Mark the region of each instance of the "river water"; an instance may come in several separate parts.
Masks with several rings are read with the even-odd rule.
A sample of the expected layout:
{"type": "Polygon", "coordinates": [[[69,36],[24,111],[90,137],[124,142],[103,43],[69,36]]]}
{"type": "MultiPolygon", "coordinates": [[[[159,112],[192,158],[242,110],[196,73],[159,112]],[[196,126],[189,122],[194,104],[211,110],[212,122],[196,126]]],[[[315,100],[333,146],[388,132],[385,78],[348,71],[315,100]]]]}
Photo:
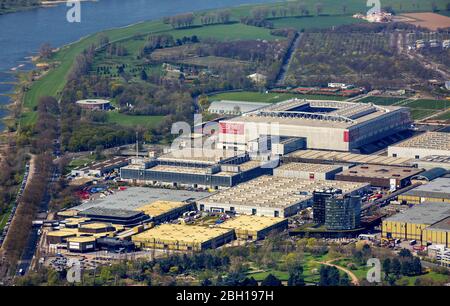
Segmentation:
{"type": "MultiPolygon", "coordinates": [[[[246,4],[276,2],[278,0],[100,0],[96,2],[81,2],[81,23],[69,23],[66,18],[67,12],[70,8],[64,3],[53,7],[40,8],[0,16],[0,120],[7,113],[1,107],[9,102],[9,97],[4,95],[13,92],[15,78],[12,69],[21,70],[27,70],[33,67],[27,58],[36,54],[40,46],[47,41],[53,48],[70,43],[90,34],[111,28],[124,26],[142,21],[159,19],[163,17],[185,12],[234,6],[246,4]]],[[[0,129],[4,129],[1,122],[0,129]]]]}

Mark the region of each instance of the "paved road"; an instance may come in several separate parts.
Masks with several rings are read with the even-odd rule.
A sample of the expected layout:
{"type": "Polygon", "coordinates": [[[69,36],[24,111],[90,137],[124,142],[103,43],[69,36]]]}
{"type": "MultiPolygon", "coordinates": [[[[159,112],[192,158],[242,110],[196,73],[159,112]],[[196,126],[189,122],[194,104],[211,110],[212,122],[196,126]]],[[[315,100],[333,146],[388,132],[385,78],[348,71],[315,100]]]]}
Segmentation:
{"type": "Polygon", "coordinates": [[[295,50],[298,48],[299,42],[300,44],[301,34],[299,33],[294,34],[296,35],[284,58],[280,71],[275,82],[276,86],[282,86],[285,84],[285,80],[288,69],[293,59],[293,54],[294,56],[295,50]]]}

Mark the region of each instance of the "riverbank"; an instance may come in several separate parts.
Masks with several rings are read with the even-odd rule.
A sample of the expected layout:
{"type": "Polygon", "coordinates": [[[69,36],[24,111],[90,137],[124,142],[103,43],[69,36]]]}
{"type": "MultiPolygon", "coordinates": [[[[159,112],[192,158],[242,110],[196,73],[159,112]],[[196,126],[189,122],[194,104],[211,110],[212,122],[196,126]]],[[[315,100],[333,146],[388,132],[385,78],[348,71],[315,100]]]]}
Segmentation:
{"type": "MultiPolygon", "coordinates": [[[[31,10],[39,8],[50,7],[54,7],[55,5],[67,3],[67,0],[57,0],[55,1],[40,1],[40,3],[36,5],[28,6],[21,6],[4,9],[0,9],[0,16],[3,15],[20,12],[23,11],[31,10]]],[[[79,0],[77,1],[84,2],[96,2],[100,0],[79,0]]]]}

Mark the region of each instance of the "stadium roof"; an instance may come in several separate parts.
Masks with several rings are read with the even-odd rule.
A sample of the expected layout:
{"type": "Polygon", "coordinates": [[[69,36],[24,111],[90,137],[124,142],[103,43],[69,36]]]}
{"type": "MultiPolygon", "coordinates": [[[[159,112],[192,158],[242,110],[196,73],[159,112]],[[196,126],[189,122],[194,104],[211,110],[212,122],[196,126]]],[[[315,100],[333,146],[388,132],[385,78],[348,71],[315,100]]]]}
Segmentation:
{"type": "Polygon", "coordinates": [[[342,128],[348,128],[359,123],[374,119],[387,113],[397,111],[406,108],[394,106],[378,106],[367,103],[356,103],[340,101],[322,100],[308,100],[292,99],[265,107],[252,112],[245,113],[241,116],[226,120],[230,122],[252,122],[259,123],[276,122],[281,124],[319,127],[342,128]],[[319,109],[321,108],[336,109],[329,112],[324,112],[319,109]],[[310,108],[318,108],[317,112],[310,108]],[[301,107],[305,108],[304,112],[301,107]]]}
{"type": "Polygon", "coordinates": [[[445,218],[450,217],[450,208],[449,203],[441,202],[425,202],[423,203],[412,207],[403,212],[397,214],[384,220],[387,221],[391,221],[408,223],[421,224],[425,224],[430,225],[440,221],[445,218]]]}

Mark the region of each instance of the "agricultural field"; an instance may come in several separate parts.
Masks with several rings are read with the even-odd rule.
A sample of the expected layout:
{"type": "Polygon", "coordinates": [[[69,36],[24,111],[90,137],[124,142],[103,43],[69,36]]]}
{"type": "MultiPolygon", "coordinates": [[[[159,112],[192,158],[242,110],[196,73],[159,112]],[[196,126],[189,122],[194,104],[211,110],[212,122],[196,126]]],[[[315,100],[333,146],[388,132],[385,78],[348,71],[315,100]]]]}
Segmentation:
{"type": "Polygon", "coordinates": [[[402,14],[401,17],[406,17],[404,22],[429,29],[430,30],[435,31],[440,28],[445,28],[450,27],[450,17],[449,17],[434,13],[408,13],[406,14],[402,14]]]}
{"type": "Polygon", "coordinates": [[[216,94],[208,97],[209,101],[220,100],[243,101],[254,102],[258,102],[275,103],[283,101],[294,98],[304,99],[319,100],[344,100],[344,98],[340,97],[316,95],[304,95],[284,93],[266,93],[246,91],[240,91],[236,92],[232,92],[216,94]]]}
{"type": "Polygon", "coordinates": [[[433,119],[440,120],[446,120],[450,121],[450,110],[446,112],[433,118],[433,119]]]}

